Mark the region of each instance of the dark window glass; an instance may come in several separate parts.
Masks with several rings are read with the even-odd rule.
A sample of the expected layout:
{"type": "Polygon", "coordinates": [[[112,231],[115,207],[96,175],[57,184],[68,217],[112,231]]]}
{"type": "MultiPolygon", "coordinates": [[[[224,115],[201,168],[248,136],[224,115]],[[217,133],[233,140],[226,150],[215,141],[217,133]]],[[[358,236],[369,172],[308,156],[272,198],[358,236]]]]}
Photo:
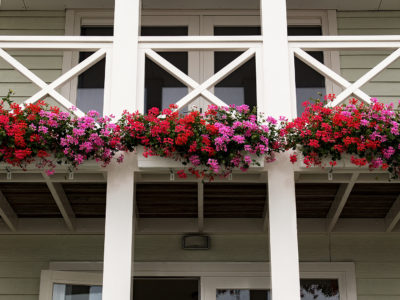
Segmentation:
{"type": "Polygon", "coordinates": [[[270,291],[268,290],[257,290],[251,289],[253,290],[245,289],[218,289],[216,293],[216,300],[270,300],[271,298],[270,291]]]}
{"type": "MultiPolygon", "coordinates": [[[[188,93],[188,88],[162,68],[146,57],[145,70],[145,111],[153,107],[157,107],[161,109],[166,108],[171,104],[175,103],[188,93]]],[[[188,27],[169,27],[153,26],[149,27],[145,26],[141,28],[141,36],[184,36],[188,35],[188,27]]],[[[188,52],[159,52],[160,55],[182,71],[188,75],[188,52]]]]}
{"type": "MultiPolygon", "coordinates": [[[[133,285],[133,300],[151,300],[155,299],[172,300],[199,300],[199,280],[196,278],[160,278],[135,278],[133,285]]],[[[69,284],[54,284],[53,289],[53,300],[102,300],[102,286],[73,285],[69,284]]]]}
{"type": "MultiPolygon", "coordinates": [[[[297,108],[297,114],[300,115],[304,111],[304,107],[302,105],[303,102],[312,99],[319,98],[319,94],[323,95],[326,93],[325,84],[325,78],[320,74],[304,63],[297,58],[295,58],[295,70],[296,86],[297,108]]],[[[300,27],[288,26],[288,36],[315,36],[322,35],[322,31],[321,27],[307,26],[300,27]]],[[[323,51],[310,51],[309,54],[319,61],[323,63],[323,51]]]]}
{"type": "MultiPolygon", "coordinates": [[[[90,110],[96,110],[101,114],[103,113],[104,91],[105,67],[105,59],[103,59],[80,75],[78,78],[77,105],[82,111],[87,112],[90,110]]],[[[81,36],[113,36],[113,27],[81,27],[81,36]]],[[[81,52],[79,58],[80,62],[89,57],[94,52],[81,52]]]]}
{"type": "MultiPolygon", "coordinates": [[[[174,103],[187,94],[188,90],[186,86],[172,76],[156,64],[146,58],[145,71],[145,111],[152,107],[165,108],[174,103]]],[[[105,59],[103,59],[88,70],[79,76],[78,81],[77,105],[82,111],[96,110],[102,113],[103,109],[104,93],[105,59]]],[[[174,26],[145,26],[141,28],[141,36],[184,36],[188,34],[188,28],[183,26],[178,27],[174,26]]],[[[188,72],[188,52],[159,52],[160,55],[182,71],[187,74],[188,72]]],[[[86,36],[113,36],[113,27],[81,27],[81,35],[86,36]]],[[[80,62],[90,56],[93,52],[80,52],[80,62]]]]}
{"type": "Polygon", "coordinates": [[[340,300],[339,290],[338,279],[301,279],[300,283],[301,285],[301,300],[340,300]]]}
{"type": "MultiPolygon", "coordinates": [[[[214,91],[215,95],[228,104],[233,104],[237,105],[246,104],[251,107],[256,106],[257,102],[256,89],[256,75],[255,58],[252,58],[215,86],[214,91]]],[[[260,26],[239,27],[235,26],[226,27],[218,26],[214,28],[214,35],[222,36],[254,35],[260,35],[260,26]]],[[[214,52],[214,72],[216,73],[244,52],[218,51],[214,52]]]]}

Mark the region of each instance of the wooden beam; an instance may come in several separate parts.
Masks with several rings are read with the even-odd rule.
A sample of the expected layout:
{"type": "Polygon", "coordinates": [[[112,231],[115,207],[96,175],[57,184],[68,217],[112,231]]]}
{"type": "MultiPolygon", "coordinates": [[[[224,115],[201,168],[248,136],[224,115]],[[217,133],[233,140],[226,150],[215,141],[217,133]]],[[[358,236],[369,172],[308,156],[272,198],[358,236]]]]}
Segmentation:
{"type": "Polygon", "coordinates": [[[3,220],[10,230],[14,232],[17,230],[18,218],[16,214],[10,205],[3,193],[0,190],[0,215],[3,220]]]}
{"type": "Polygon", "coordinates": [[[337,223],[340,216],[344,207],[353,188],[356,182],[359,175],[359,173],[354,173],[351,177],[349,182],[347,183],[343,183],[341,184],[333,202],[328,213],[327,218],[327,232],[331,232],[337,223]]]}
{"type": "Polygon", "coordinates": [[[65,222],[69,230],[74,231],[75,229],[75,221],[76,223],[75,213],[74,213],[70,203],[61,184],[59,183],[52,182],[46,174],[42,175],[44,176],[47,186],[51,193],[53,197],[53,198],[56,203],[65,222]]]}
{"type": "Polygon", "coordinates": [[[204,227],[204,185],[202,181],[198,182],[198,231],[201,232],[203,231],[204,227]]]}
{"type": "Polygon", "coordinates": [[[393,230],[399,222],[400,220],[400,195],[399,195],[389,211],[385,218],[385,227],[386,232],[390,232],[393,231],[393,230]]]}

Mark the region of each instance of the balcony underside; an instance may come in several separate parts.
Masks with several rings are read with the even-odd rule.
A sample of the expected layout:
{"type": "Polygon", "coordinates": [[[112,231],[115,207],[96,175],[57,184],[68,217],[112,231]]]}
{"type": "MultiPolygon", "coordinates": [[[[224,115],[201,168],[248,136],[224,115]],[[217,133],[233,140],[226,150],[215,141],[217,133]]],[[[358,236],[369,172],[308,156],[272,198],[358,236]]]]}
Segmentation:
{"type": "MultiPolygon", "coordinates": [[[[136,172],[136,200],[137,230],[138,234],[155,233],[186,233],[203,231],[210,233],[263,233],[268,231],[268,200],[267,171],[252,170],[248,173],[235,172],[231,179],[217,179],[213,182],[199,182],[194,178],[181,179],[177,178],[171,181],[168,169],[155,171],[147,169],[136,172]]],[[[296,173],[296,198],[299,232],[400,232],[398,221],[400,217],[400,184],[399,180],[389,181],[388,173],[375,173],[362,169],[354,170],[338,169],[333,174],[332,180],[328,180],[328,171],[319,169],[299,169],[296,173]]],[[[86,169],[72,174],[59,171],[49,179],[40,172],[26,171],[12,172],[10,180],[5,173],[0,174],[0,189],[3,200],[7,202],[14,216],[14,231],[10,229],[6,214],[0,222],[0,234],[17,233],[74,233],[78,234],[91,233],[102,234],[104,230],[107,185],[105,173],[86,169]]],[[[3,212],[0,200],[0,213],[3,212]]]]}

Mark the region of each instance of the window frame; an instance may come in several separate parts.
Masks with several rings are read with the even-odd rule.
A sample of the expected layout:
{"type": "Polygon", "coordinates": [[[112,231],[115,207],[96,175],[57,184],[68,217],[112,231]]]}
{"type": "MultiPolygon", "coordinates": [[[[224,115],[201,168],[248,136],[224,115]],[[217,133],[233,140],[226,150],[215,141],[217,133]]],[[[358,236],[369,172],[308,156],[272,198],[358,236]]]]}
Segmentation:
{"type": "MultiPolygon", "coordinates": [[[[136,262],[132,265],[136,277],[200,277],[200,285],[201,296],[200,300],[204,300],[204,279],[208,277],[264,277],[270,280],[270,264],[262,262],[155,262],[136,262]]],[[[52,300],[53,283],[68,284],[101,285],[103,264],[102,262],[50,262],[49,266],[49,270],[42,270],[41,275],[39,300],[52,300]]],[[[337,279],[339,284],[340,300],[357,300],[355,268],[355,264],[351,262],[307,262],[305,263],[300,263],[300,277],[303,279],[337,279]]]]}
{"type": "MultiPolygon", "coordinates": [[[[141,25],[148,26],[171,26],[188,25],[188,35],[208,35],[213,32],[210,28],[210,24],[223,26],[226,25],[260,25],[260,21],[259,10],[148,10],[144,9],[142,12],[141,25]],[[214,20],[213,24],[208,20],[214,20]]],[[[336,10],[287,10],[287,20],[288,26],[308,26],[310,25],[321,26],[322,31],[322,35],[338,35],[336,10]]],[[[65,31],[65,35],[80,35],[81,26],[109,26],[113,25],[113,10],[87,9],[71,9],[66,11],[65,31]]],[[[195,80],[202,82],[214,73],[213,56],[209,52],[189,51],[189,59],[188,64],[189,76],[195,80]],[[206,61],[209,63],[201,65],[201,61],[206,61]]],[[[340,58],[339,51],[324,51],[324,64],[338,74],[340,74],[340,58]]],[[[74,78],[64,85],[61,89],[61,94],[75,104],[77,97],[78,78],[74,78]]],[[[63,56],[62,73],[66,72],[79,62],[79,53],[75,51],[65,51],[63,56]]],[[[144,81],[143,87],[138,89],[136,97],[136,106],[140,112],[144,112],[144,102],[138,100],[144,98],[144,81]]],[[[327,94],[332,93],[336,94],[340,93],[341,88],[325,78],[325,86],[327,94]]],[[[204,106],[203,100],[201,97],[191,105],[200,107],[204,106]]],[[[297,104],[291,102],[293,117],[297,117],[297,104]]],[[[295,83],[294,72],[291,72],[292,82],[295,83]]],[[[139,53],[139,58],[144,56],[144,53],[139,53]]],[[[145,66],[138,65],[138,69],[145,66]]],[[[293,85],[291,90],[296,91],[293,85]]],[[[294,95],[291,99],[296,99],[294,95]]]]}

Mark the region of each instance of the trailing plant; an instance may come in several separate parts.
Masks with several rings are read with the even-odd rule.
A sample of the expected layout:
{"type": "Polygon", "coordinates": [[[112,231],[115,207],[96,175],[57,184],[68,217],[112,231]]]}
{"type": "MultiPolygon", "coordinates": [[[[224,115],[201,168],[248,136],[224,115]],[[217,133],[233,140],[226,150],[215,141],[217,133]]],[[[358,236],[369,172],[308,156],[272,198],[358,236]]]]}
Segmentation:
{"type": "Polygon", "coordinates": [[[54,173],[55,164],[68,164],[75,168],[86,160],[93,159],[107,165],[115,155],[120,148],[120,128],[112,122],[112,117],[100,117],[98,113],[91,110],[86,116],[79,118],[68,112],[62,111],[57,107],[51,107],[43,101],[22,106],[15,103],[10,100],[11,91],[0,103],[0,161],[8,164],[26,169],[29,164],[34,163],[40,168],[44,168],[49,175],[54,173]]]}
{"type": "Polygon", "coordinates": [[[305,166],[326,166],[328,159],[330,167],[334,167],[344,154],[350,155],[350,162],[357,166],[367,166],[371,169],[380,169],[389,171],[393,177],[398,177],[400,170],[400,145],[399,126],[400,118],[399,105],[395,108],[394,104],[384,104],[375,99],[369,105],[353,98],[349,103],[333,107],[326,107],[326,104],[334,99],[334,95],[328,95],[324,101],[317,101],[313,103],[305,102],[305,110],[302,115],[291,122],[288,122],[282,130],[287,140],[287,148],[293,148],[295,152],[291,157],[292,162],[297,161],[297,157],[300,153],[305,166]]]}
{"type": "MultiPolygon", "coordinates": [[[[236,106],[232,105],[228,107],[210,106],[208,110],[204,113],[193,111],[186,115],[179,115],[174,106],[162,111],[156,108],[150,109],[147,115],[125,112],[118,124],[122,131],[121,141],[124,147],[130,151],[141,144],[145,147],[144,156],[157,156],[175,159],[188,166],[187,171],[199,177],[212,177],[218,175],[227,176],[235,167],[245,171],[252,165],[260,165],[256,157],[265,157],[267,161],[273,161],[275,153],[283,150],[283,139],[279,134],[278,121],[272,118],[257,117],[256,108],[251,111],[247,105],[236,106]]],[[[177,174],[181,177],[187,177],[185,170],[180,170],[177,174]]]]}

